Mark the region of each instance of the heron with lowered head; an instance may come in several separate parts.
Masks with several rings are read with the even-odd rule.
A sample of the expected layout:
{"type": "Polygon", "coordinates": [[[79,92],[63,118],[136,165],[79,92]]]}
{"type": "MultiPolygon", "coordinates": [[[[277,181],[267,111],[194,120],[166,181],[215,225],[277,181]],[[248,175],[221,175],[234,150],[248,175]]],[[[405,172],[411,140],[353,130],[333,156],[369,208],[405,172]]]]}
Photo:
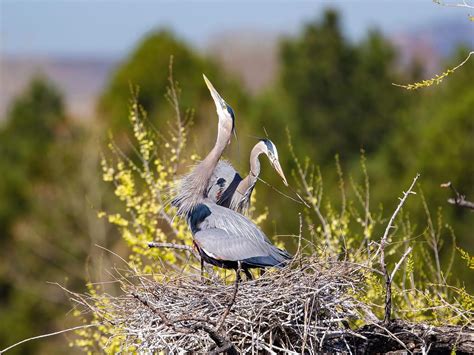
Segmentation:
{"type": "Polygon", "coordinates": [[[282,179],[284,184],[288,186],[286,179],[280,164],[277,149],[273,142],[268,139],[261,139],[253,148],[250,155],[250,173],[243,179],[229,162],[224,160],[220,160],[211,178],[208,188],[208,197],[219,205],[229,208],[243,214],[247,215],[250,207],[251,196],[258,179],[261,168],[259,158],[260,154],[265,154],[268,158],[270,163],[282,179]]]}

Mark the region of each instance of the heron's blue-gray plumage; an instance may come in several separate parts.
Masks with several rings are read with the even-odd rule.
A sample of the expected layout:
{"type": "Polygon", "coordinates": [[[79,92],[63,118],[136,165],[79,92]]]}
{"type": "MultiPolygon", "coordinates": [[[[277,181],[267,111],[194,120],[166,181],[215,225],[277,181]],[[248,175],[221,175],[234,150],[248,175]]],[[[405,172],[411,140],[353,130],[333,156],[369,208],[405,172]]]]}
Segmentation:
{"type": "MultiPolygon", "coordinates": [[[[205,159],[193,168],[191,172],[181,178],[177,185],[176,194],[172,202],[178,209],[178,215],[185,217],[193,235],[194,242],[198,249],[203,260],[207,262],[220,267],[237,269],[239,264],[246,269],[256,267],[281,266],[291,257],[288,253],[273,246],[263,232],[249,219],[231,209],[217,205],[216,202],[222,198],[226,200],[234,195],[219,189],[232,187],[232,182],[247,186],[255,184],[247,180],[242,184],[242,180],[235,171],[231,172],[226,168],[222,176],[216,176],[213,181],[214,172],[219,166],[219,161],[231,137],[234,127],[234,114],[232,110],[220,96],[209,81],[204,77],[215,103],[219,119],[218,133],[215,145],[205,159]],[[210,190],[220,192],[219,199],[213,200],[208,197],[210,190]]],[[[251,155],[257,157],[259,153],[254,148],[251,155]]],[[[220,168],[224,167],[225,163],[221,163],[220,168]]],[[[250,161],[256,160],[259,168],[258,158],[250,161]]],[[[249,188],[243,188],[244,193],[249,188]]]]}
{"type": "Polygon", "coordinates": [[[235,263],[241,260],[243,268],[259,267],[282,266],[292,257],[287,252],[275,247],[261,230],[248,218],[227,208],[217,205],[209,200],[205,200],[197,206],[189,216],[188,222],[193,232],[194,240],[199,249],[209,257],[216,260],[219,265],[217,266],[225,267],[225,262],[235,263]]]}

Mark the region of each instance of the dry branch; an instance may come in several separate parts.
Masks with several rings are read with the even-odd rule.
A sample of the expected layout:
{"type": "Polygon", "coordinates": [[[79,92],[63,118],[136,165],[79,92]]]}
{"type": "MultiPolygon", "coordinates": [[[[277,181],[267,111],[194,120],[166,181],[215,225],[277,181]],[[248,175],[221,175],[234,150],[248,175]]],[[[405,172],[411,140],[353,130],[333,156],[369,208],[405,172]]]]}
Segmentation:
{"type": "Polygon", "coordinates": [[[397,351],[404,350],[410,353],[426,353],[448,354],[455,350],[457,354],[474,354],[474,327],[448,326],[432,326],[425,324],[417,324],[398,320],[392,321],[385,327],[375,324],[363,326],[356,334],[366,337],[368,341],[361,341],[361,337],[355,337],[351,340],[357,353],[386,353],[392,351],[397,351]]]}
{"type": "MultiPolygon", "coordinates": [[[[90,295],[72,294],[73,300],[87,311],[95,312],[103,323],[113,324],[113,332],[101,334],[111,338],[120,337],[137,352],[158,353],[208,352],[213,354],[262,353],[369,353],[402,350],[412,352],[434,350],[444,351],[453,349],[467,353],[474,351],[474,330],[471,322],[467,327],[453,326],[433,326],[399,321],[379,322],[371,310],[371,306],[357,299],[356,294],[365,292],[365,266],[341,261],[325,262],[313,256],[300,256],[299,260],[280,270],[270,270],[256,280],[229,283],[216,279],[201,281],[198,273],[177,273],[167,270],[153,277],[131,273],[127,279],[119,278],[123,293],[117,296],[103,295],[98,299],[90,295]],[[351,329],[349,325],[355,320],[368,324],[358,329],[351,329]]],[[[411,250],[407,250],[392,272],[392,277],[411,250]]]]}
{"type": "Polygon", "coordinates": [[[450,188],[452,191],[455,197],[454,198],[450,198],[448,199],[448,203],[455,205],[459,207],[474,210],[474,202],[473,202],[466,200],[464,195],[460,194],[457,190],[452,184],[451,182],[449,182],[441,184],[441,187],[446,188],[450,188]]]}
{"type": "Polygon", "coordinates": [[[353,290],[364,287],[362,268],[342,262],[326,264],[313,257],[303,256],[298,262],[281,270],[270,270],[256,280],[239,282],[237,291],[236,285],[213,279],[202,283],[198,274],[177,273],[167,270],[153,279],[149,276],[133,275],[127,281],[119,279],[123,292],[120,296],[108,296],[103,304],[78,299],[77,304],[82,304],[86,311],[92,311],[113,322],[115,334],[109,336],[122,336],[127,344],[133,345],[138,352],[164,352],[176,353],[189,351],[194,352],[267,352],[296,351],[305,346],[308,352],[314,353],[322,349],[326,351],[338,351],[337,347],[331,346],[335,339],[355,334],[346,327],[350,320],[360,318],[362,314],[370,313],[369,309],[352,296],[353,290]]]}
{"type": "Polygon", "coordinates": [[[395,267],[391,276],[388,270],[385,255],[385,249],[387,245],[388,241],[388,237],[390,230],[394,228],[394,222],[397,216],[404,204],[406,200],[410,194],[416,194],[413,189],[420,175],[417,174],[409,188],[406,192],[403,192],[403,197],[400,198],[400,202],[389,220],[388,224],[382,237],[378,251],[376,255],[380,253],[380,263],[382,272],[384,276],[385,282],[385,305],[384,324],[387,325],[390,321],[391,314],[392,308],[392,281],[394,274],[408,254],[409,252],[404,254],[399,263],[395,267]]]}
{"type": "Polygon", "coordinates": [[[194,248],[188,245],[165,242],[149,242],[148,245],[149,248],[165,248],[181,250],[187,251],[191,253],[199,260],[200,258],[199,254],[198,254],[194,248]]]}

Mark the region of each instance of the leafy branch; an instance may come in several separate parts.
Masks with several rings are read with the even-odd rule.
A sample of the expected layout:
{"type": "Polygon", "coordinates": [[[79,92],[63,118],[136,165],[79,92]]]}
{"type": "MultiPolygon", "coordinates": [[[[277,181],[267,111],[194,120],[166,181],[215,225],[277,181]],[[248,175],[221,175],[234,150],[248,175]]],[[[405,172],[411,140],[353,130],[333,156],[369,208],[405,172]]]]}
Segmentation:
{"type": "Polygon", "coordinates": [[[417,90],[417,89],[429,87],[436,84],[437,85],[441,83],[445,78],[452,74],[461,67],[466,64],[466,63],[474,53],[472,50],[465,59],[459,64],[455,67],[447,70],[440,74],[435,75],[435,77],[417,82],[410,84],[400,84],[392,83],[392,85],[403,88],[407,90],[417,90]]]}

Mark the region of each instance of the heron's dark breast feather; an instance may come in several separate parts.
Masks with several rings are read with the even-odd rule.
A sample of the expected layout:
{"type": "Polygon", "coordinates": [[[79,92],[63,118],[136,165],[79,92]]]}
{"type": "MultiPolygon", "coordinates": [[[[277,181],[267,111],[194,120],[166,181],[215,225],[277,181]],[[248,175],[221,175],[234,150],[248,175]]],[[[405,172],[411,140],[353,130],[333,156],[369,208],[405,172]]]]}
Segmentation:
{"type": "Polygon", "coordinates": [[[221,206],[229,208],[231,204],[233,195],[234,195],[237,188],[242,180],[243,180],[241,176],[237,173],[235,173],[235,174],[232,181],[228,186],[226,190],[217,198],[217,204],[221,206]]]}
{"type": "Polygon", "coordinates": [[[199,204],[189,213],[188,222],[191,229],[192,233],[195,233],[200,230],[199,225],[201,223],[208,217],[211,213],[210,209],[204,204],[199,204]]]}

